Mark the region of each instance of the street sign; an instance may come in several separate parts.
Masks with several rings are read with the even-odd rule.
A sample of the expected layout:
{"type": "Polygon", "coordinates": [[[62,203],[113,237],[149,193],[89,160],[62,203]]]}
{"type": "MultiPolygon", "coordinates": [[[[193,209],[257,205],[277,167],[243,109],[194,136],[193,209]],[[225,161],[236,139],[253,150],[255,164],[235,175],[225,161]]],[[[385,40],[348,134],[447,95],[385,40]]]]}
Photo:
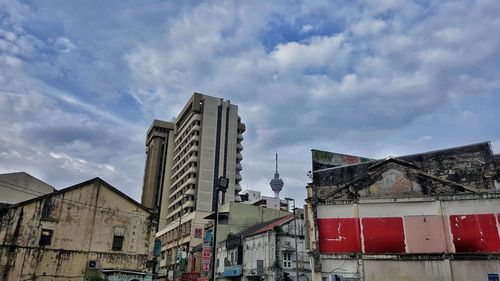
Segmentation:
{"type": "Polygon", "coordinates": [[[210,261],[203,261],[202,264],[201,271],[204,272],[210,272],[210,261]]]}
{"type": "Polygon", "coordinates": [[[204,246],[202,250],[202,261],[208,260],[209,261],[210,261],[212,256],[211,247],[206,247],[204,246]]]}

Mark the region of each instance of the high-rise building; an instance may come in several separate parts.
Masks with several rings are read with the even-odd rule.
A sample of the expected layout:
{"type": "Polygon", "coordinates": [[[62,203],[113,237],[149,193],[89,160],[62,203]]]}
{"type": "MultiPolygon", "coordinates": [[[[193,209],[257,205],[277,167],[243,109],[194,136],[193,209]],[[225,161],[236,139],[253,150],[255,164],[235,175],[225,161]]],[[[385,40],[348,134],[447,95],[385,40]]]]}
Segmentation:
{"type": "Polygon", "coordinates": [[[158,210],[161,204],[162,185],[165,174],[165,168],[167,156],[167,147],[169,139],[169,135],[173,137],[174,129],[174,124],[172,123],[159,120],[154,120],[147,132],[146,145],[146,159],[144,175],[144,181],[141,202],[145,207],[158,210]]]}
{"type": "Polygon", "coordinates": [[[241,152],[243,148],[241,144],[245,127],[238,115],[238,107],[227,100],[197,93],[194,93],[188,102],[174,121],[168,122],[155,120],[149,129],[146,143],[147,149],[147,156],[142,199],[142,203],[147,206],[158,210],[159,216],[159,231],[156,236],[162,241],[162,254],[163,258],[160,262],[160,269],[173,268],[174,257],[179,251],[188,252],[190,248],[202,242],[201,233],[206,222],[204,218],[214,210],[216,202],[216,188],[219,177],[223,176],[229,179],[229,186],[221,200],[225,202],[240,202],[242,198],[238,194],[241,190],[240,182],[242,178],[240,174],[242,157],[241,152]]]}

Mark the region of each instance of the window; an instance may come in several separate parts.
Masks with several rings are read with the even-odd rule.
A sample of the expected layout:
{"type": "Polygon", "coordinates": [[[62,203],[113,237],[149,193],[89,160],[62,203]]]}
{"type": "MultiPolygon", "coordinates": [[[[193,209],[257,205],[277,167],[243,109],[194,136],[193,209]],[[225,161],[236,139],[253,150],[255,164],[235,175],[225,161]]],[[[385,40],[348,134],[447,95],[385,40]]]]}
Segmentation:
{"type": "Polygon", "coordinates": [[[50,219],[50,217],[52,209],[52,205],[51,198],[48,198],[44,200],[41,216],[42,219],[50,219]]]}
{"type": "Polygon", "coordinates": [[[112,245],[112,250],[115,251],[122,251],[123,249],[124,240],[125,232],[125,228],[121,226],[118,226],[114,227],[114,233],[112,245]]]}
{"type": "Polygon", "coordinates": [[[40,239],[39,241],[39,245],[42,246],[51,245],[51,241],[53,233],[53,230],[46,229],[42,229],[40,239]]]}
{"type": "Polygon", "coordinates": [[[288,252],[284,252],[283,255],[283,267],[288,268],[292,267],[291,266],[291,254],[288,252]]]}
{"type": "Polygon", "coordinates": [[[113,239],[112,250],[115,251],[122,251],[124,239],[124,236],[116,235],[114,235],[113,239]]]}

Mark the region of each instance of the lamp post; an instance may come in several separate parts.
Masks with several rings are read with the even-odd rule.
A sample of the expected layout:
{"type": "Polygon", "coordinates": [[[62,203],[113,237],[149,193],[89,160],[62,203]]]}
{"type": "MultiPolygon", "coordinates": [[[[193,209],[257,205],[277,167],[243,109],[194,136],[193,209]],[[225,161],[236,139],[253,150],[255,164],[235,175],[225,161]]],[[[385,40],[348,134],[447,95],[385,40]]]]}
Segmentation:
{"type": "Polygon", "coordinates": [[[229,179],[225,177],[221,177],[218,179],[218,183],[216,189],[216,195],[215,214],[214,227],[212,243],[212,249],[211,270],[211,281],[215,281],[215,275],[216,271],[215,269],[216,263],[215,265],[216,255],[216,245],[218,220],[219,208],[218,210],[219,204],[219,192],[221,191],[225,193],[228,187],[229,181],[229,179]]]}
{"type": "Polygon", "coordinates": [[[298,260],[298,251],[297,232],[297,219],[296,214],[295,199],[286,197],[288,198],[283,198],[287,201],[293,201],[293,207],[294,225],[295,239],[296,261],[296,281],[299,281],[299,277],[298,260]]]}

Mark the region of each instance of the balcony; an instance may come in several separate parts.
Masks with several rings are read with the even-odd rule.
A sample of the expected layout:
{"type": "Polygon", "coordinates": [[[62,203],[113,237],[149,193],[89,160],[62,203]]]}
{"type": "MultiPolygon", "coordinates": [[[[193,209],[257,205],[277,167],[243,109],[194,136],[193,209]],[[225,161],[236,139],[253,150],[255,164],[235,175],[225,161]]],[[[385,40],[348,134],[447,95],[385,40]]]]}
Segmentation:
{"type": "Polygon", "coordinates": [[[242,134],[238,134],[237,136],[237,140],[240,141],[244,140],[244,136],[243,138],[242,134]]]}
{"type": "Polygon", "coordinates": [[[235,195],[235,199],[234,197],[235,202],[239,203],[239,202],[243,201],[242,200],[240,195],[235,195]]]}
{"type": "Polygon", "coordinates": [[[185,195],[190,196],[194,196],[195,194],[195,189],[192,188],[188,189],[188,190],[185,194],[185,195]]]}
{"type": "Polygon", "coordinates": [[[242,188],[240,184],[236,184],[235,187],[235,192],[239,192],[242,191],[242,188]]]}
{"type": "Polygon", "coordinates": [[[242,154],[241,153],[237,153],[236,158],[236,159],[241,161],[243,158],[242,154]]]}
{"type": "Polygon", "coordinates": [[[236,174],[235,179],[237,181],[241,181],[242,180],[242,176],[240,174],[236,174]]]}
{"type": "Polygon", "coordinates": [[[200,121],[201,119],[201,115],[199,114],[195,114],[192,116],[192,120],[200,121]]]}
{"type": "Polygon", "coordinates": [[[238,152],[243,150],[243,147],[241,143],[238,143],[237,146],[237,150],[238,152]]]}
{"type": "Polygon", "coordinates": [[[237,171],[241,171],[242,169],[242,165],[239,163],[236,164],[236,169],[237,171]]]}
{"type": "Polygon", "coordinates": [[[246,126],[245,123],[239,123],[238,126],[238,131],[243,132],[247,131],[246,130],[246,126]]]}
{"type": "Polygon", "coordinates": [[[199,136],[195,134],[195,135],[192,136],[190,140],[191,141],[199,141],[199,136]]]}
{"type": "Polygon", "coordinates": [[[194,206],[194,201],[192,200],[190,200],[186,202],[182,205],[182,209],[189,208],[193,208],[194,206]]]}

